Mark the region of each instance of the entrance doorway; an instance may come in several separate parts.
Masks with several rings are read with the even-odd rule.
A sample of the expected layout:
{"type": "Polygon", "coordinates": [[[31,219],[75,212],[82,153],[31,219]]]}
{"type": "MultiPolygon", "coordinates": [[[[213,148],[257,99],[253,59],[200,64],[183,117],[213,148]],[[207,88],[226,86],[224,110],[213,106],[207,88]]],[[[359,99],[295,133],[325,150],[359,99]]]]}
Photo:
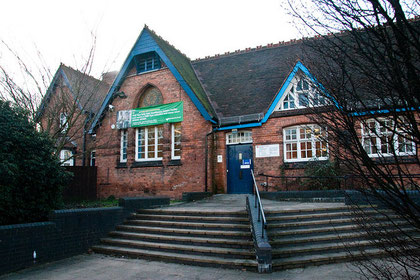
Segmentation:
{"type": "Polygon", "coordinates": [[[251,169],[253,169],[253,149],[252,144],[239,144],[235,145],[227,145],[227,192],[230,194],[241,194],[252,193],[253,181],[251,173],[251,169]]]}

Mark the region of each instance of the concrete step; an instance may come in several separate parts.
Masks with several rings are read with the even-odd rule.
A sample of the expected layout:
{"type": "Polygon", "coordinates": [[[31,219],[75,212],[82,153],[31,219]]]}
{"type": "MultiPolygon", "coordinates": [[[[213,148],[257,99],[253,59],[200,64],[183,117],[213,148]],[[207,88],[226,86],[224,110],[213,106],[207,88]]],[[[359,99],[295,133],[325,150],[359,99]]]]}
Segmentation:
{"type": "Polygon", "coordinates": [[[226,211],[216,210],[212,211],[196,210],[174,209],[142,209],[137,211],[138,214],[142,214],[165,215],[170,215],[175,216],[173,215],[186,216],[200,216],[221,217],[247,217],[247,213],[245,210],[239,211],[226,211]]]}
{"type": "Polygon", "coordinates": [[[137,225],[144,226],[159,227],[172,228],[195,229],[221,230],[226,231],[232,230],[243,231],[250,231],[249,225],[245,224],[241,224],[219,223],[202,223],[194,222],[172,221],[148,220],[128,220],[123,224],[130,225],[137,225]]]}
{"type": "Polygon", "coordinates": [[[207,229],[203,230],[175,228],[154,227],[144,226],[120,225],[116,227],[118,230],[132,232],[152,233],[172,235],[177,235],[198,236],[205,236],[209,238],[213,237],[218,238],[222,237],[227,238],[234,238],[247,239],[252,238],[250,231],[233,231],[215,230],[211,230],[207,229]]]}
{"type": "MultiPolygon", "coordinates": [[[[347,211],[351,211],[352,208],[348,206],[335,206],[333,207],[314,208],[302,209],[298,209],[276,210],[271,210],[269,209],[265,210],[265,213],[266,217],[280,216],[291,215],[314,214],[331,213],[333,213],[347,211]]],[[[359,206],[360,209],[371,209],[374,207],[370,206],[359,206]]]]}
{"type": "MultiPolygon", "coordinates": [[[[314,220],[333,219],[338,219],[352,217],[357,217],[359,213],[351,211],[346,210],[346,211],[318,213],[317,214],[313,213],[309,213],[285,215],[275,215],[266,217],[268,223],[284,222],[301,221],[309,220],[314,221],[314,220]]],[[[367,210],[363,211],[363,215],[375,216],[388,215],[392,215],[392,211],[384,211],[382,210],[379,212],[375,210],[367,210]]]]}
{"type": "Polygon", "coordinates": [[[295,268],[300,268],[312,265],[319,265],[358,260],[375,257],[382,257],[387,255],[384,251],[377,249],[368,249],[363,251],[356,251],[351,254],[347,252],[328,253],[324,253],[317,255],[310,255],[298,256],[282,258],[278,258],[273,260],[273,269],[277,270],[281,270],[295,268]]]}
{"type": "Polygon", "coordinates": [[[272,251],[272,255],[273,259],[283,258],[288,257],[297,256],[326,254],[329,253],[335,253],[353,251],[357,251],[373,248],[374,244],[366,239],[361,241],[341,242],[333,242],[322,244],[308,244],[298,245],[293,247],[281,248],[277,248],[272,251]]]}
{"type": "MultiPolygon", "coordinates": [[[[315,228],[294,229],[282,230],[270,230],[268,233],[270,239],[277,239],[284,236],[311,236],[323,234],[328,233],[338,233],[357,232],[361,232],[362,230],[359,225],[351,224],[353,225],[335,226],[330,226],[315,228]]],[[[390,223],[373,223],[369,226],[374,230],[380,230],[387,226],[391,231],[393,225],[390,223]]],[[[401,227],[408,228],[412,228],[409,227],[407,222],[396,222],[395,224],[401,227]]]]}
{"type": "Polygon", "coordinates": [[[248,217],[241,217],[219,216],[220,217],[214,216],[196,216],[174,215],[166,215],[162,214],[158,215],[154,214],[139,214],[135,213],[128,219],[149,220],[172,221],[187,221],[191,222],[214,223],[229,223],[248,224],[249,222],[248,217]]]}
{"type": "Polygon", "coordinates": [[[169,252],[164,252],[140,249],[114,246],[98,245],[91,248],[95,251],[94,252],[113,255],[130,257],[133,258],[139,258],[165,261],[206,266],[234,268],[243,268],[248,270],[257,271],[257,264],[256,260],[246,259],[228,259],[220,257],[205,256],[184,254],[169,252]]]}
{"type": "MultiPolygon", "coordinates": [[[[343,242],[333,242],[326,244],[303,244],[292,247],[286,248],[277,248],[272,251],[272,256],[277,259],[287,257],[309,255],[314,255],[344,252],[351,252],[362,251],[370,249],[378,248],[378,247],[388,243],[384,240],[355,240],[357,241],[343,242]]],[[[414,242],[418,242],[420,240],[417,236],[415,239],[411,242],[406,239],[408,243],[414,244],[414,242]]]]}
{"type": "Polygon", "coordinates": [[[237,258],[254,259],[255,255],[253,251],[246,249],[225,248],[208,246],[199,246],[180,244],[176,244],[153,242],[134,240],[115,238],[102,238],[101,241],[103,245],[108,245],[141,249],[153,250],[163,252],[173,252],[187,254],[207,255],[212,256],[218,256],[226,258],[237,258]]]}
{"type": "MultiPolygon", "coordinates": [[[[335,232],[333,233],[328,233],[318,236],[314,236],[310,237],[306,236],[287,236],[282,238],[280,237],[270,241],[270,245],[274,248],[282,248],[293,247],[298,246],[302,244],[318,244],[334,242],[347,242],[357,240],[365,240],[371,237],[365,232],[359,232],[341,233],[339,234],[335,232]]],[[[417,230],[413,228],[411,229],[406,229],[404,232],[417,235],[417,230]]],[[[394,234],[398,234],[401,232],[398,230],[392,230],[387,233],[394,234]]]]}
{"type": "Polygon", "coordinates": [[[215,246],[227,248],[240,248],[253,249],[253,242],[250,240],[222,238],[193,237],[189,236],[184,236],[162,235],[157,234],[135,233],[118,231],[114,231],[109,234],[111,237],[128,239],[149,241],[165,243],[184,244],[196,245],[215,246]]]}
{"type": "MultiPolygon", "coordinates": [[[[268,223],[268,230],[282,229],[303,228],[317,228],[327,226],[331,226],[335,225],[337,226],[344,225],[357,224],[357,220],[360,218],[354,217],[335,219],[329,219],[328,217],[324,217],[326,218],[313,221],[309,221],[285,222],[276,223],[272,222],[268,223]]],[[[371,223],[376,223],[386,221],[384,222],[390,221],[390,219],[394,222],[402,222],[401,220],[397,220],[399,217],[395,215],[389,216],[380,216],[368,217],[362,222],[371,223]]]]}

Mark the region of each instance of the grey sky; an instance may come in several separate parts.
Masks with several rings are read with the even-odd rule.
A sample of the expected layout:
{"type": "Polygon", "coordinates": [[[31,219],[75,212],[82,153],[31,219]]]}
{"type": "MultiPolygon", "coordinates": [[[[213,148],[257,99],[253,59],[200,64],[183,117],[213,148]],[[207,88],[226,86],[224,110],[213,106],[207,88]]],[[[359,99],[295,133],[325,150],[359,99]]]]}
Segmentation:
{"type": "MultiPolygon", "coordinates": [[[[39,50],[45,60],[45,64],[53,73],[61,62],[74,67],[80,67],[88,53],[92,42],[91,31],[97,35],[96,57],[92,74],[98,77],[102,70],[118,70],[136,39],[145,24],[192,59],[229,51],[292,39],[300,36],[281,6],[281,0],[252,1],[248,0],[234,0],[190,1],[186,0],[168,1],[162,0],[148,1],[76,0],[71,1],[45,0],[34,1],[26,0],[5,1],[0,12],[0,38],[8,43],[29,62],[38,63],[36,51],[39,50]]],[[[7,64],[11,61],[4,49],[0,47],[0,63],[7,64]]]]}

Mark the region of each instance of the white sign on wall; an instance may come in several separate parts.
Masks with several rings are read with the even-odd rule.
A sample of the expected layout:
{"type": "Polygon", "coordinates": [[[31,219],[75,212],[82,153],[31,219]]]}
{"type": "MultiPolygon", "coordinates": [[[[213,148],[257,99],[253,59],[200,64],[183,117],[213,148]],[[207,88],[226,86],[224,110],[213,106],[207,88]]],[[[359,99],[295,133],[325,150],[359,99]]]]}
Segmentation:
{"type": "Polygon", "coordinates": [[[257,145],[255,149],[256,149],[256,158],[271,157],[279,157],[280,155],[280,145],[278,144],[272,144],[268,145],[257,145]]]}
{"type": "Polygon", "coordinates": [[[218,163],[222,163],[223,161],[223,156],[222,155],[218,155],[217,157],[217,161],[218,163]]]}

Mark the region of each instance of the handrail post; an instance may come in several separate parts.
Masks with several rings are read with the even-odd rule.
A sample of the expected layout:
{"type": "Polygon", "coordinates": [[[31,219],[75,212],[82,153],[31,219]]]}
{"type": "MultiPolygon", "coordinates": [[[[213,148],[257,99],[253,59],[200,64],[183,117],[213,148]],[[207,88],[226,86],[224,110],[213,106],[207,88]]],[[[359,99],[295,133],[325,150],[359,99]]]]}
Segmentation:
{"type": "Polygon", "coordinates": [[[254,194],[255,208],[259,207],[258,208],[257,210],[258,216],[257,214],[258,218],[257,220],[262,223],[262,231],[261,234],[263,239],[264,237],[264,232],[266,224],[266,220],[261,200],[259,193],[258,187],[256,183],[255,177],[252,169],[250,169],[253,180],[254,190],[254,194]]]}

